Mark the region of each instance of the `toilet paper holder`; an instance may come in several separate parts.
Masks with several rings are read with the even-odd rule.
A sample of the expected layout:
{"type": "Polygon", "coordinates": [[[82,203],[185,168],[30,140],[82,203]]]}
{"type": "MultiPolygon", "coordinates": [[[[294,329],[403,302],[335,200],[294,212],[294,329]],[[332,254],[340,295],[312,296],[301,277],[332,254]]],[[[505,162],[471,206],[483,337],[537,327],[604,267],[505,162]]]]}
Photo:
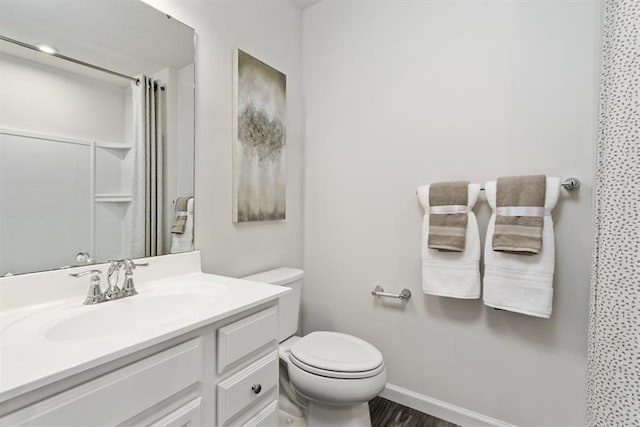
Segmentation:
{"type": "Polygon", "coordinates": [[[408,301],[411,297],[411,291],[408,289],[402,289],[399,294],[393,293],[385,292],[383,286],[377,285],[371,292],[371,296],[383,297],[387,297],[399,299],[404,302],[408,301]]]}

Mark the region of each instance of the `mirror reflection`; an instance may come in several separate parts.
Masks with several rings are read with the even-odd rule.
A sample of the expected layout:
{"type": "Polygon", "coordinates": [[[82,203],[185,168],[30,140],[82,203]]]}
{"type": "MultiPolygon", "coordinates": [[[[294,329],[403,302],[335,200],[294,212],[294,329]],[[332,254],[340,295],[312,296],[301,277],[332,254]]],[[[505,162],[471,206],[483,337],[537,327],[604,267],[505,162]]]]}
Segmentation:
{"type": "Polygon", "coordinates": [[[193,250],[194,72],[194,33],[191,28],[139,1],[105,2],[78,0],[59,2],[8,0],[0,6],[0,276],[29,272],[128,257],[133,258],[193,250]]]}

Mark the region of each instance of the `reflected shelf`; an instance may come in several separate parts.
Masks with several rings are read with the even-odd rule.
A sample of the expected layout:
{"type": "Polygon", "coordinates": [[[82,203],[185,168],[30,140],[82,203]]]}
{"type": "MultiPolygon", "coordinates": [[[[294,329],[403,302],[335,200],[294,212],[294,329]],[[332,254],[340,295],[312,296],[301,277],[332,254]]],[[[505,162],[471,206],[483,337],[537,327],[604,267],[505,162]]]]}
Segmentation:
{"type": "Polygon", "coordinates": [[[97,148],[109,149],[122,150],[128,150],[134,147],[130,144],[124,143],[116,143],[104,142],[96,141],[95,145],[96,145],[97,148]]]}
{"type": "Polygon", "coordinates": [[[107,203],[127,203],[132,202],[133,198],[133,194],[107,194],[104,193],[100,194],[96,194],[94,198],[94,202],[107,203]]]}

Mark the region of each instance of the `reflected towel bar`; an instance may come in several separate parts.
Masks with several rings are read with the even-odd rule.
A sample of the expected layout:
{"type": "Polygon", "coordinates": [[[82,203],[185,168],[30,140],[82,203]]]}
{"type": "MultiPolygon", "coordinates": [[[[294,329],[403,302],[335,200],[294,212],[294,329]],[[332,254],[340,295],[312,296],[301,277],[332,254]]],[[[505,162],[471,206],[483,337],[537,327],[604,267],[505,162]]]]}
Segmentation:
{"type": "Polygon", "coordinates": [[[411,291],[408,289],[402,289],[400,293],[396,294],[387,292],[385,292],[383,287],[378,285],[374,289],[371,293],[372,296],[383,297],[387,297],[399,299],[404,302],[405,302],[411,298],[411,291]]]}
{"type": "MultiPolygon", "coordinates": [[[[577,191],[580,187],[581,183],[579,179],[575,177],[569,177],[571,178],[567,178],[560,183],[560,185],[568,191],[577,191]]],[[[483,187],[479,189],[483,191],[486,189],[483,187]]],[[[416,193],[417,195],[417,191],[416,189],[416,193]]]]}

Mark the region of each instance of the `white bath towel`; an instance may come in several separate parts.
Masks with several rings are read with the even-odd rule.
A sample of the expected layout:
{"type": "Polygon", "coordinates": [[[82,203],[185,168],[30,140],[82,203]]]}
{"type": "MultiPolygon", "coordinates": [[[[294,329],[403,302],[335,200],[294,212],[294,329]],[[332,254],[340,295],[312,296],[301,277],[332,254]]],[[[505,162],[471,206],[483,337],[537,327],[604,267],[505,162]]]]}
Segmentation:
{"type": "Polygon", "coordinates": [[[484,288],[483,295],[484,302],[487,306],[549,319],[552,309],[554,265],[555,261],[555,246],[553,226],[551,211],[555,206],[559,195],[560,182],[558,178],[547,177],[546,184],[545,211],[543,223],[542,250],[538,255],[526,255],[494,251],[492,247],[492,237],[495,229],[496,191],[496,181],[486,182],[485,187],[487,200],[494,212],[490,219],[487,231],[484,257],[485,267],[483,284],[484,288]]]}
{"type": "Polygon", "coordinates": [[[480,297],[480,275],[479,271],[480,251],[480,242],[477,221],[472,209],[476,202],[480,191],[480,184],[468,184],[468,220],[466,232],[466,241],[464,251],[460,252],[443,251],[428,248],[429,222],[429,185],[418,188],[418,197],[425,210],[422,229],[422,262],[423,290],[425,294],[464,299],[475,299],[480,297]]]}
{"type": "Polygon", "coordinates": [[[172,233],[171,254],[192,251],[194,247],[194,198],[193,197],[188,200],[186,212],[182,213],[187,216],[183,234],[172,233]]]}

